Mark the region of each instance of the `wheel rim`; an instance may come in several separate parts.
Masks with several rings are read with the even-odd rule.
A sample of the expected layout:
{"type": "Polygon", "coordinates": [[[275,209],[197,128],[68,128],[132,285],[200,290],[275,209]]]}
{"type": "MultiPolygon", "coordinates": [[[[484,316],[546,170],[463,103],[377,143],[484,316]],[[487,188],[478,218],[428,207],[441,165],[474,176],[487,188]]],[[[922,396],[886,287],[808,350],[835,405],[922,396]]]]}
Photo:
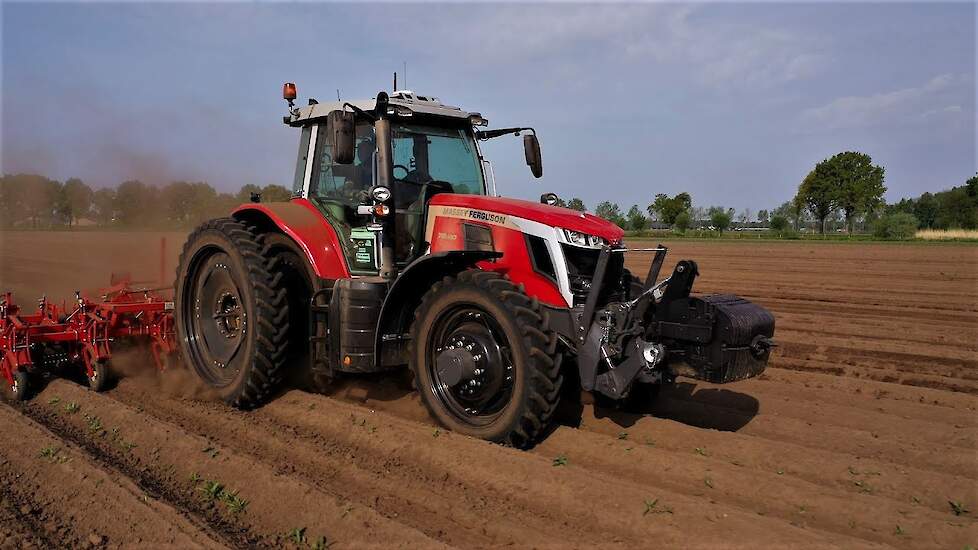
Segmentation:
{"type": "Polygon", "coordinates": [[[471,426],[484,426],[492,423],[503,411],[512,399],[515,373],[511,347],[503,329],[495,319],[480,307],[470,304],[462,304],[446,310],[434,321],[426,355],[426,368],[429,374],[431,392],[456,419],[471,426]]]}
{"type": "Polygon", "coordinates": [[[183,313],[187,328],[188,347],[198,371],[211,385],[223,386],[234,380],[240,370],[240,357],[247,330],[247,315],[241,290],[232,273],[228,255],[222,252],[212,252],[199,261],[187,283],[188,296],[183,302],[183,313]]]}

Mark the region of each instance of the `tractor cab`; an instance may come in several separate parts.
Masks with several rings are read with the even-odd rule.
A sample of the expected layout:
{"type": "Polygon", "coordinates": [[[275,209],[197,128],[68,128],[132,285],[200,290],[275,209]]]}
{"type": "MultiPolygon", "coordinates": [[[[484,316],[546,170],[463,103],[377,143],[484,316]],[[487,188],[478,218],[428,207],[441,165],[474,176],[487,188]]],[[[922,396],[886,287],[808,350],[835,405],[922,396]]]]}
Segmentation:
{"type": "Polygon", "coordinates": [[[437,98],[415,94],[409,91],[395,91],[389,96],[382,93],[372,100],[322,103],[312,100],[303,108],[291,108],[285,123],[302,129],[293,185],[293,196],[307,199],[317,207],[339,235],[352,274],[375,275],[381,271],[383,256],[376,248],[389,247],[393,265],[385,271],[392,272],[404,267],[427,251],[424,232],[429,200],[439,194],[490,195],[491,173],[478,145],[478,139],[489,139],[475,128],[488,122],[479,114],[442,104],[437,98]]]}

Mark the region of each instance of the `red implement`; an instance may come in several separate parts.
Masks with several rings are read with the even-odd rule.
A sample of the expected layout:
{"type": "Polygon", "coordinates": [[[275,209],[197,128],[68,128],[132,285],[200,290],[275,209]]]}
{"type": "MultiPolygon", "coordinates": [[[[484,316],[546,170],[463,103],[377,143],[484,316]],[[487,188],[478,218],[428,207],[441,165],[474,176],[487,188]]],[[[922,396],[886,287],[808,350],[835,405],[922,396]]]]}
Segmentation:
{"type": "Polygon", "coordinates": [[[169,365],[176,349],[173,328],[173,302],[162,294],[165,289],[133,288],[128,280],[113,281],[113,286],[104,290],[100,301],[90,301],[76,291],[75,304],[58,306],[42,298],[35,313],[26,313],[13,302],[11,294],[7,292],[0,301],[0,372],[18,399],[26,399],[29,375],[38,370],[52,370],[68,366],[83,366],[91,388],[99,391],[104,387],[111,351],[111,344],[117,340],[128,340],[149,345],[156,368],[163,370],[169,365]]]}

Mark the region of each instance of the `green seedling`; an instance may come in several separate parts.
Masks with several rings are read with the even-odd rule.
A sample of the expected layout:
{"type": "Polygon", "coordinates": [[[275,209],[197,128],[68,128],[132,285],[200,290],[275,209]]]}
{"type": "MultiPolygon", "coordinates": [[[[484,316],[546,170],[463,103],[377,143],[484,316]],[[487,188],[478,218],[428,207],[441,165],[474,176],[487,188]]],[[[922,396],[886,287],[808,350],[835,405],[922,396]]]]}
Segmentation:
{"type": "Polygon", "coordinates": [[[902,527],[898,524],[895,529],[894,534],[898,536],[901,536],[906,534],[902,527]]]}
{"type": "Polygon", "coordinates": [[[84,417],[89,427],[90,432],[96,433],[102,430],[102,425],[100,419],[96,416],[86,414],[84,417]]]}
{"type": "Polygon", "coordinates": [[[39,457],[48,459],[52,461],[57,454],[58,448],[52,446],[48,446],[41,449],[40,454],[39,452],[39,457]]]}
{"type": "Polygon", "coordinates": [[[237,491],[228,491],[221,494],[221,499],[224,503],[229,511],[236,514],[244,511],[249,503],[250,502],[240,497],[237,491]]]}
{"type": "Polygon", "coordinates": [[[48,404],[51,405],[55,405],[59,403],[60,402],[60,398],[56,396],[49,399],[48,404]]]}
{"type": "Polygon", "coordinates": [[[970,513],[970,510],[966,508],[966,505],[960,502],[954,501],[947,501],[954,515],[959,516],[970,513]]]}
{"type": "Polygon", "coordinates": [[[219,454],[219,450],[211,446],[208,446],[202,449],[202,453],[208,454],[211,458],[215,458],[219,454]]]}
{"type": "Polygon", "coordinates": [[[347,515],[351,513],[353,509],[353,505],[351,504],[345,507],[341,515],[341,519],[346,517],[347,515]]]}
{"type": "Polygon", "coordinates": [[[60,449],[59,447],[49,446],[41,449],[38,456],[47,460],[52,463],[57,463],[62,464],[67,462],[70,460],[67,456],[59,455],[60,449]]]}
{"type": "Polygon", "coordinates": [[[203,485],[200,489],[206,500],[213,501],[221,497],[224,488],[222,484],[215,480],[205,480],[203,485]]]}
{"type": "Polygon", "coordinates": [[[620,433],[619,431],[617,438],[620,440],[626,440],[628,437],[628,432],[626,431],[621,431],[620,433]]]}
{"type": "Polygon", "coordinates": [[[706,449],[701,447],[694,448],[694,452],[702,456],[708,456],[708,453],[706,449]]]}
{"type": "Polygon", "coordinates": [[[64,411],[69,414],[77,413],[80,409],[80,407],[77,403],[73,402],[68,402],[64,407],[64,411]]]}
{"type": "Polygon", "coordinates": [[[335,541],[329,542],[325,536],[320,536],[315,542],[312,546],[312,550],[325,550],[334,544],[335,541]]]}
{"type": "Polygon", "coordinates": [[[556,467],[565,466],[568,464],[568,459],[565,454],[561,454],[554,458],[552,462],[552,466],[556,467]]]}
{"type": "Polygon", "coordinates": [[[437,438],[441,435],[441,431],[438,429],[434,429],[433,434],[432,432],[433,437],[437,438]]]}
{"type": "Polygon", "coordinates": [[[704,484],[709,488],[713,489],[714,487],[712,480],[708,477],[704,479],[704,484]]]}
{"type": "Polygon", "coordinates": [[[199,482],[201,480],[201,476],[196,472],[192,472],[189,478],[191,482],[195,484],[199,482]]]}
{"type": "Polygon", "coordinates": [[[652,500],[645,500],[644,502],[645,508],[643,512],[643,516],[650,514],[668,513],[672,515],[673,511],[670,507],[664,506],[660,506],[657,498],[652,500]]]}
{"type": "Polygon", "coordinates": [[[301,545],[306,543],[306,536],[305,534],[306,530],[305,526],[300,528],[294,528],[287,534],[287,538],[289,539],[297,545],[301,545]]]}

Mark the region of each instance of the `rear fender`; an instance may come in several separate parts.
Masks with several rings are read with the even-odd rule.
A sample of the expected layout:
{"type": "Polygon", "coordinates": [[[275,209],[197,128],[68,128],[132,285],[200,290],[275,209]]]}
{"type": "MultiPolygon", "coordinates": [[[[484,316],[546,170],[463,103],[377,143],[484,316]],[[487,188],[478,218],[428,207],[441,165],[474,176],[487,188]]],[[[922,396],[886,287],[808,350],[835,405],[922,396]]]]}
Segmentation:
{"type": "Polygon", "coordinates": [[[244,204],[233,211],[232,216],[236,219],[266,227],[272,226],[291,238],[303,252],[316,275],[322,279],[332,279],[349,278],[350,274],[344,254],[336,232],[311,202],[306,199],[297,198],[289,202],[255,203],[244,204]]]}
{"type": "Polygon", "coordinates": [[[388,292],[380,313],[375,344],[377,360],[380,366],[393,366],[407,363],[407,333],[413,320],[414,312],[420,304],[425,292],[445,276],[453,276],[467,269],[480,265],[492,265],[493,261],[502,257],[501,253],[493,251],[446,251],[433,253],[419,258],[402,271],[393,284],[388,292]]]}

